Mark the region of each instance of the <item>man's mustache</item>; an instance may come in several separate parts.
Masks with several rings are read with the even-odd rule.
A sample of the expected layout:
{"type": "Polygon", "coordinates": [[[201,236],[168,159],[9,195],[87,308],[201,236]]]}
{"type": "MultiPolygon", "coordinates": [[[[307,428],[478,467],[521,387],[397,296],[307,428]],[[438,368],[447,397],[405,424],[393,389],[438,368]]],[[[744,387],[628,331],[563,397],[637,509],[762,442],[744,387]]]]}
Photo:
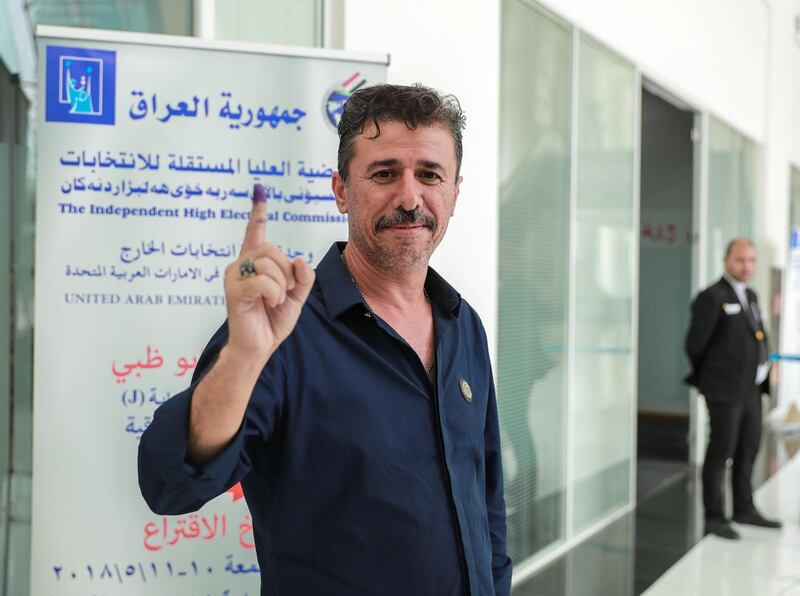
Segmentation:
{"type": "Polygon", "coordinates": [[[375,227],[376,232],[389,227],[399,225],[423,223],[430,231],[435,232],[437,227],[436,219],[430,215],[422,213],[418,208],[410,211],[400,208],[393,215],[383,216],[376,222],[375,227]]]}

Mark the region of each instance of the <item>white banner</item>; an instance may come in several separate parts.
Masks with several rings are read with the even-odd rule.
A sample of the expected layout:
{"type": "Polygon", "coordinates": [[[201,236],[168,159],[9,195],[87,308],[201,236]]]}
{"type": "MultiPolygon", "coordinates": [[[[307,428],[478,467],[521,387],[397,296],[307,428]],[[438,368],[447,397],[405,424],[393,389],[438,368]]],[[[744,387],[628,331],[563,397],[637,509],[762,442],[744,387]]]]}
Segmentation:
{"type": "Polygon", "coordinates": [[[290,256],[302,255],[315,267],[334,240],[346,238],[346,219],[337,212],[330,187],[338,140],[334,129],[343,103],[356,88],[386,80],[386,56],[356,56],[320,50],[275,49],[250,44],[202,42],[194,39],[43,27],[39,29],[39,73],[34,440],[32,527],[32,591],[33,595],[170,595],[237,596],[258,594],[260,581],[249,514],[238,486],[193,514],[168,518],[151,514],[138,492],[136,459],[138,442],[157,406],[188,385],[200,351],[225,316],[222,276],[225,266],[236,258],[250,208],[253,182],[263,183],[268,195],[268,238],[290,256]]]}

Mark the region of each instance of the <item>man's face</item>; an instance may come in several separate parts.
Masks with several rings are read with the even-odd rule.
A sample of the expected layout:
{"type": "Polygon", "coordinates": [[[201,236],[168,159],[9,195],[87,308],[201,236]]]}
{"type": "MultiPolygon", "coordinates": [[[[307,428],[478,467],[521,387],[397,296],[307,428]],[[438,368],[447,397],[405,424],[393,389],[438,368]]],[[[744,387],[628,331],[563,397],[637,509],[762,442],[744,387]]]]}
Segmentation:
{"type": "Polygon", "coordinates": [[[449,131],[441,125],[419,126],[411,131],[403,122],[382,122],[380,126],[380,135],[374,139],[375,126],[370,122],[356,138],[354,155],[349,165],[349,179],[346,185],[338,172],[334,174],[332,183],[339,211],[349,215],[350,241],[372,265],[388,271],[405,272],[425,268],[433,251],[442,240],[457,200],[461,178],[456,176],[456,163],[454,142],[449,131]]]}
{"type": "Polygon", "coordinates": [[[737,242],[731,249],[730,253],[725,260],[725,269],[727,273],[737,281],[745,283],[749,282],[755,272],[757,259],[755,249],[748,242],[737,242]]]}

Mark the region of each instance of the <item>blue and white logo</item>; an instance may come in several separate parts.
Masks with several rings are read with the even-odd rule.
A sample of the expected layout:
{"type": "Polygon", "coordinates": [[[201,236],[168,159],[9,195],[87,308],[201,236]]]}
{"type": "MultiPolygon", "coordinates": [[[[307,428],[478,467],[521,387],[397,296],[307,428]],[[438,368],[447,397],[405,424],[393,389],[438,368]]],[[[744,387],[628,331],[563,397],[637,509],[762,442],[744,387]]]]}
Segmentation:
{"type": "Polygon", "coordinates": [[[45,121],[53,121],[100,124],[115,124],[115,102],[116,52],[96,49],[55,46],[47,46],[46,59],[46,100],[45,121]]]}
{"type": "Polygon", "coordinates": [[[365,85],[368,81],[359,72],[355,72],[342,82],[338,82],[326,91],[324,98],[323,105],[323,112],[326,121],[335,132],[344,110],[344,105],[353,93],[365,85]]]}

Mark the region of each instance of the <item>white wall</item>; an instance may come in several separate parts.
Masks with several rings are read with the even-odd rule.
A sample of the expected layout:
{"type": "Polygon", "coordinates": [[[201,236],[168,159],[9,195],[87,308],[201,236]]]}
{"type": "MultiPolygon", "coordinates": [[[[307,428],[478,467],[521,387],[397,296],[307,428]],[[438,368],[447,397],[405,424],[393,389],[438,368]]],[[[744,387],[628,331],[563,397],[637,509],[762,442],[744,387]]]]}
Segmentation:
{"type": "Polygon", "coordinates": [[[800,14],[800,0],[774,0],[770,6],[770,34],[768,82],[764,153],[764,204],[761,223],[762,243],[766,252],[765,257],[774,265],[784,267],[786,263],[788,235],[789,195],[789,169],[791,162],[800,166],[800,85],[800,37],[795,38],[794,23],[795,15],[800,14]]]}
{"type": "Polygon", "coordinates": [[[344,49],[390,52],[389,82],[403,84],[419,82],[458,96],[467,116],[467,125],[464,136],[463,181],[457,207],[445,239],[435,255],[432,264],[470,303],[481,316],[486,328],[492,355],[496,350],[498,183],[499,17],[499,0],[407,0],[403,2],[379,2],[372,0],[346,0],[344,17],[344,49]]]}
{"type": "MultiPolygon", "coordinates": [[[[786,255],[789,162],[800,164],[800,47],[794,37],[794,16],[800,12],[800,0],[544,0],[540,3],[620,53],[642,69],[644,75],[699,110],[707,110],[761,145],[763,160],[757,239],[762,247],[762,267],[784,266],[786,255]]],[[[468,125],[465,135],[464,184],[455,219],[433,262],[479,311],[488,330],[493,353],[496,345],[496,293],[497,167],[499,0],[450,0],[394,2],[344,0],[344,48],[390,52],[389,81],[407,84],[418,81],[458,95],[468,115],[468,125]]],[[[763,294],[769,275],[761,275],[763,294]]]]}
{"type": "Polygon", "coordinates": [[[545,0],[541,3],[619,52],[642,68],[643,74],[699,110],[707,110],[758,143],[762,151],[762,175],[756,237],[762,251],[759,291],[765,296],[768,289],[770,266],[784,267],[786,261],[788,230],[788,170],[790,162],[800,163],[800,47],[795,39],[794,20],[800,9],[799,0],[545,0]]]}
{"type": "Polygon", "coordinates": [[[716,115],[755,140],[760,141],[763,134],[765,64],[768,6],[763,0],[545,0],[541,3],[623,54],[641,68],[644,75],[652,78],[695,107],[711,109],[716,115]]]}
{"type": "MultiPolygon", "coordinates": [[[[776,0],[771,3],[770,36],[771,41],[768,80],[768,101],[766,111],[766,142],[764,147],[765,191],[764,217],[762,227],[766,256],[774,264],[784,268],[784,281],[787,272],[788,258],[790,164],[800,165],[800,53],[800,37],[796,36],[794,28],[795,16],[800,13],[800,0],[776,0]]],[[[781,365],[781,383],[778,399],[778,407],[772,415],[775,420],[787,415],[789,405],[796,401],[798,374],[797,363],[786,363],[781,365]]],[[[797,313],[791,314],[785,311],[780,348],[781,352],[796,353],[796,338],[791,337],[797,320],[797,313]]],[[[791,304],[788,289],[784,295],[783,305],[788,308],[791,304]]]]}

